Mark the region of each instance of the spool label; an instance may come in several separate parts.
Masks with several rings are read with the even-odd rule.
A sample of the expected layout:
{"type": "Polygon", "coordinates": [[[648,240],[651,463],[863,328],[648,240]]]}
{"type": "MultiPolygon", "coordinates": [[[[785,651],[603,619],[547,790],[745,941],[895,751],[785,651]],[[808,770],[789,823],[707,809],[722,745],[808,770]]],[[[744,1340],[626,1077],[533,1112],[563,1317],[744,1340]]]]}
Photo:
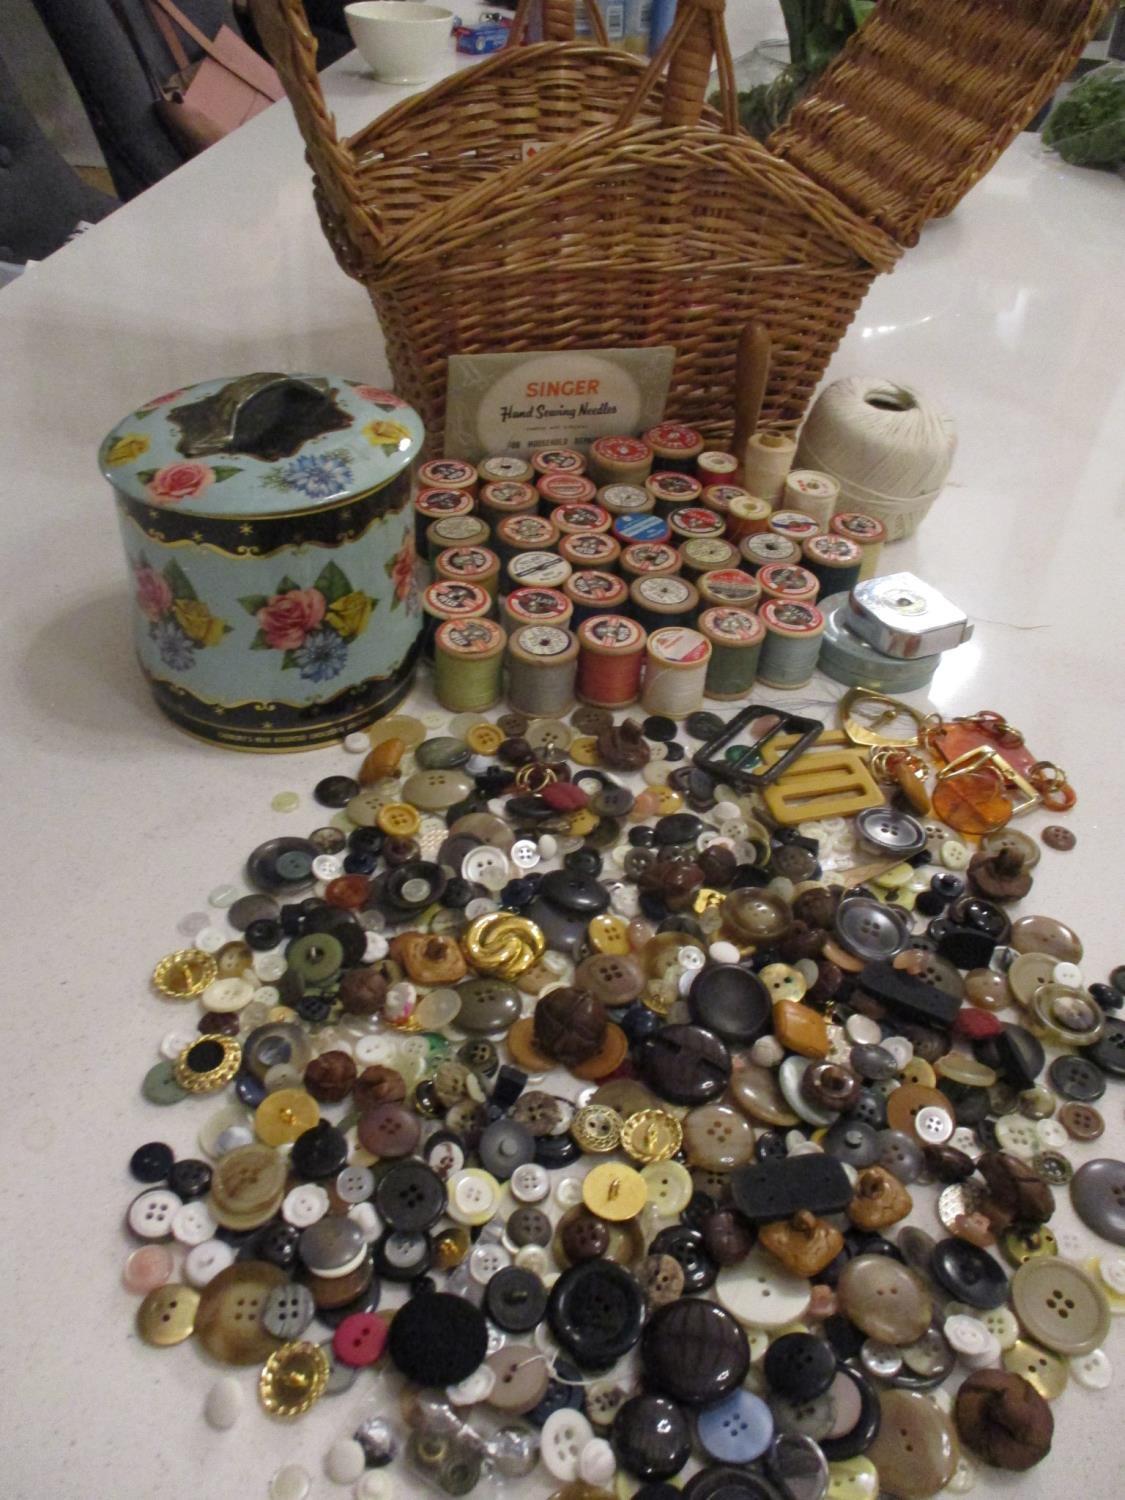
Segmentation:
{"type": "Polygon", "coordinates": [[[702,592],[733,604],[754,602],[759,596],[761,591],[758,581],[747,573],[739,569],[724,569],[710,572],[704,575],[700,582],[702,592]]]}
{"type": "Polygon", "coordinates": [[[697,431],[685,425],[673,423],[662,423],[648,431],[645,435],[646,440],[654,449],[685,454],[697,452],[702,449],[702,437],[697,431]]]}
{"type": "Polygon", "coordinates": [[[661,575],[639,579],[636,592],[638,596],[643,602],[673,607],[686,605],[690,601],[692,593],[691,587],[683,580],[674,576],[661,575]]]}
{"type": "Polygon", "coordinates": [[[707,509],[687,506],[680,509],[671,519],[672,529],[678,533],[691,536],[721,536],[724,529],[724,522],[714,512],[707,509]]]}
{"type": "Polygon", "coordinates": [[[569,582],[571,592],[587,600],[601,602],[619,595],[623,588],[621,581],[610,575],[594,570],[587,570],[575,574],[569,582]]]}
{"type": "Polygon", "coordinates": [[[802,567],[785,564],[773,564],[762,568],[757,578],[761,588],[780,595],[806,595],[817,590],[817,581],[811,573],[802,567]]]}
{"type": "Polygon", "coordinates": [[[703,612],[699,623],[733,644],[744,645],[756,644],[765,632],[758,616],[742,609],[720,606],[703,612]]]}
{"type": "Polygon", "coordinates": [[[594,484],[582,475],[573,475],[568,473],[552,472],[543,476],[539,483],[539,492],[544,498],[560,504],[590,500],[596,492],[594,484]]]}
{"type": "Polygon", "coordinates": [[[787,538],[776,534],[767,532],[752,535],[743,542],[744,553],[765,564],[785,562],[794,557],[797,550],[794,543],[787,538]]]}
{"type": "Polygon", "coordinates": [[[498,455],[489,458],[482,463],[481,469],[488,477],[500,480],[521,480],[530,471],[526,460],[514,455],[498,455]]]}
{"type": "Polygon", "coordinates": [[[613,541],[602,533],[588,532],[571,536],[567,542],[567,552],[577,557],[588,560],[603,560],[612,555],[615,549],[613,541]]]}
{"type": "Polygon", "coordinates": [[[615,526],[616,533],[623,542],[633,543],[662,542],[669,533],[668,524],[662,519],[653,515],[627,515],[619,518],[615,526]]]}
{"type": "Polygon", "coordinates": [[[673,548],[662,543],[638,544],[628,547],[623,556],[628,565],[638,572],[649,572],[667,568],[676,563],[676,554],[673,548]]]}
{"type": "Polygon", "coordinates": [[[861,561],[861,549],[853,542],[846,537],[831,535],[818,535],[809,539],[806,548],[807,554],[816,560],[831,564],[848,565],[861,561]]]}
{"type": "Polygon", "coordinates": [[[458,460],[442,458],[424,463],[419,471],[419,479],[424,484],[465,487],[475,482],[477,477],[476,470],[469,464],[458,460]]]}
{"type": "Polygon", "coordinates": [[[704,538],[687,541],[681,551],[681,557],[696,567],[705,571],[717,568],[724,562],[733,557],[735,549],[728,543],[720,539],[704,538]]]}
{"type": "Polygon", "coordinates": [[[787,479],[788,487],[818,498],[825,498],[833,496],[839,487],[828,477],[812,471],[801,471],[797,473],[791,472],[787,479]]]}
{"type": "Polygon", "coordinates": [[[750,498],[747,491],[736,485],[716,484],[707,487],[703,492],[702,498],[715,508],[725,511],[729,509],[734,501],[743,497],[750,498]]]}
{"type": "Polygon", "coordinates": [[[863,544],[885,539],[886,529],[881,521],[860,513],[842,513],[832,517],[831,526],[833,531],[858,539],[863,544]]]}
{"type": "Polygon", "coordinates": [[[521,629],[518,633],[516,639],[521,649],[535,657],[550,658],[564,653],[570,648],[571,638],[566,630],[554,627],[541,625],[533,625],[521,629]]]}
{"type": "Polygon", "coordinates": [[[652,494],[659,498],[679,502],[697,497],[701,492],[702,487],[698,480],[683,474],[662,472],[651,476],[648,482],[648,486],[652,494]]]}
{"type": "Polygon", "coordinates": [[[530,620],[549,618],[566,613],[566,600],[553,590],[538,588],[523,588],[514,591],[508,598],[506,607],[510,614],[522,616],[530,620]]]}
{"type": "Polygon", "coordinates": [[[492,505],[502,507],[508,506],[525,505],[536,502],[535,492],[530,485],[522,482],[498,482],[487,485],[482,494],[482,498],[492,505]]]}
{"type": "Polygon", "coordinates": [[[509,565],[508,574],[514,581],[527,582],[553,587],[561,585],[569,575],[569,566],[565,560],[550,552],[536,551],[522,554],[513,559],[509,565]]]}
{"type": "Polygon", "coordinates": [[[597,439],[593,444],[591,450],[592,455],[617,463],[642,463],[652,455],[648,443],[628,436],[611,436],[597,439]]]}
{"type": "Polygon", "coordinates": [[[440,541],[447,547],[452,546],[480,533],[483,523],[471,515],[447,517],[436,523],[433,538],[440,541]]]}
{"type": "Polygon", "coordinates": [[[733,454],[720,450],[701,453],[696,460],[700,469],[713,473],[735,473],[739,467],[739,462],[733,454]]]}
{"type": "Polygon", "coordinates": [[[437,517],[457,512],[469,512],[472,507],[472,498],[463,491],[435,488],[420,491],[415,500],[415,508],[420,514],[437,517]]]}
{"type": "Polygon", "coordinates": [[[559,526],[591,531],[608,524],[608,515],[600,506],[572,504],[559,507],[554,519],[559,526]]]}
{"type": "Polygon", "coordinates": [[[424,595],[425,605],[435,611],[450,615],[466,613],[487,607],[489,603],[488,595],[476,585],[445,580],[441,580],[428,586],[424,595]]]}
{"type": "Polygon", "coordinates": [[[465,621],[447,622],[439,628],[436,640],[438,645],[466,655],[484,654],[492,651],[503,636],[499,626],[488,620],[471,619],[465,621]]]}
{"type": "Polygon", "coordinates": [[[784,627],[786,633],[817,633],[823,625],[823,617],[820,611],[813,606],[790,600],[769,600],[761,609],[760,614],[764,624],[772,624],[784,627]]]}
{"type": "Polygon", "coordinates": [[[709,642],[696,631],[681,627],[671,626],[659,629],[649,637],[649,647],[652,654],[668,662],[683,665],[692,665],[703,662],[709,654],[709,642]]]}
{"type": "Polygon", "coordinates": [[[601,497],[607,505],[619,512],[644,511],[649,503],[649,498],[646,491],[638,486],[622,483],[607,485],[601,492],[601,497]]]}
{"type": "Polygon", "coordinates": [[[470,576],[488,574],[495,564],[494,555],[486,549],[473,547],[465,548],[454,547],[442,552],[440,559],[441,565],[448,570],[470,576]]]}
{"type": "Polygon", "coordinates": [[[637,648],[644,639],[644,632],[636,622],[626,617],[617,615],[600,615],[592,618],[581,625],[579,633],[581,638],[608,650],[628,650],[637,648]]]}
{"type": "Polygon", "coordinates": [[[505,518],[499,525],[497,534],[507,541],[523,543],[548,543],[553,539],[554,531],[553,525],[544,518],[532,515],[521,515],[505,518]]]}
{"type": "Polygon", "coordinates": [[[771,508],[769,502],[746,492],[740,492],[733,497],[730,502],[730,513],[734,518],[744,520],[763,520],[771,514],[771,508]]]}
{"type": "Polygon", "coordinates": [[[820,529],[818,524],[813,518],[796,511],[779,510],[773,513],[770,520],[770,528],[778,534],[797,539],[803,539],[816,535],[820,529]]]}
{"type": "Polygon", "coordinates": [[[547,448],[536,451],[533,456],[533,464],[540,473],[546,474],[551,472],[581,474],[584,468],[584,459],[576,450],[565,448],[547,448]]]}

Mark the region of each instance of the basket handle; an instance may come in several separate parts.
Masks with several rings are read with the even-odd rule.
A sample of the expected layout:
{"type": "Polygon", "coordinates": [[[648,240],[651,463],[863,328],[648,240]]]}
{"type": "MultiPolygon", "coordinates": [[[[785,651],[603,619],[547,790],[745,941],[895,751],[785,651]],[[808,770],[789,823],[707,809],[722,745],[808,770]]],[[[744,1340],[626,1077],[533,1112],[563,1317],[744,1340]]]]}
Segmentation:
{"type": "Polygon", "coordinates": [[[291,103],[317,185],[330,212],[339,221],[350,242],[361,254],[382,243],[383,237],[378,213],[361,205],[356,162],[346,140],[338,137],[334,116],[328,111],[316,69],[317,42],[309,27],[302,0],[250,0],[256,29],[272,60],[291,103]]]}
{"type": "Polygon", "coordinates": [[[703,109],[712,56],[718,68],[720,103],[724,131],[731,135],[738,132],[737,103],[732,60],[723,20],[726,0],[679,0],[675,21],[659,50],[654,56],[617,121],[618,129],[632,124],[660,74],[667,68],[668,72],[662,116],[663,127],[692,126],[698,123],[703,109]]]}
{"type": "MultiPolygon", "coordinates": [[[[574,41],[577,0],[519,0],[505,47],[517,47],[524,42],[533,6],[538,6],[541,13],[543,41],[574,41]]],[[[597,45],[607,49],[610,45],[603,16],[596,0],[582,0],[597,45]]]]}

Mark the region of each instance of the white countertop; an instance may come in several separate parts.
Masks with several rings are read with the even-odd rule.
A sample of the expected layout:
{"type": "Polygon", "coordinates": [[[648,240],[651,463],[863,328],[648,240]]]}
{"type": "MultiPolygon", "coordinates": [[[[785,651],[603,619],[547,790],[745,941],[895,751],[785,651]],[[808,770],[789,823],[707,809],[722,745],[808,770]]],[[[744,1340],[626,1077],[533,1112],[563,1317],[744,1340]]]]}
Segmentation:
{"type": "MultiPolygon", "coordinates": [[[[195,380],[259,369],[326,370],[379,383],[388,379],[381,338],[364,291],[338,271],[316,221],[298,133],[283,103],[0,293],[0,496],[4,509],[4,822],[7,852],[4,1125],[0,1180],[5,1229],[0,1264],[6,1356],[0,1391],[0,1491],[7,1500],[154,1500],[266,1495],[268,1476],[283,1462],[304,1462],[319,1500],[342,1494],[321,1475],[321,1455],[372,1402],[367,1381],[291,1428],[269,1422],[256,1408],[253,1371],[243,1372],[248,1408],[233,1433],[213,1434],[200,1415],[213,1372],[194,1348],[160,1351],[141,1346],[132,1324],[136,1301],[121,1288],[130,1152],[154,1136],[188,1154],[208,1106],[189,1103],[165,1115],[142,1101],[137,1087],[173,1017],[147,990],[152,963],[182,942],[176,928],[264,837],[303,830],[307,817],[271,813],[272,794],[291,786],[307,798],[314,779],[342,766],[342,753],[264,759],[212,750],[176,732],[153,707],[131,656],[127,583],[109,494],[94,460],[101,435],[140,400],[195,380]]],[[[1067,166],[1024,136],[949,218],[930,227],[893,275],[878,279],[828,373],[882,373],[917,385],[952,411],[961,437],[952,481],[916,537],[886,553],[887,563],[920,572],[976,620],[976,636],[941,665],[930,699],[949,713],[994,708],[1023,729],[1036,752],[1066,767],[1078,793],[1073,854],[1045,853],[1025,909],[1068,920],[1084,937],[1088,980],[1122,962],[1120,852],[1123,434],[1125,426],[1120,270],[1123,194],[1120,179],[1067,166]]],[[[1120,1384],[1098,1395],[1072,1385],[1055,1404],[1055,1453],[1027,1477],[982,1476],[976,1493],[1107,1500],[1121,1492],[1120,1384]]],[[[374,88],[352,55],[329,75],[330,98],[344,129],[354,129],[404,91],[374,88]]],[[[1123,1153],[1125,1088],[1112,1082],[1103,1102],[1107,1135],[1074,1158],[1123,1153]]],[[[1093,1254],[1111,1249],[1077,1224],[1063,1190],[1057,1224],[1081,1230],[1093,1254]]],[[[1117,1324],[1107,1347],[1125,1374],[1125,1341],[1117,1324]]],[[[839,697],[835,684],[817,684],[801,701],[839,697]]],[[[520,1493],[547,1494],[543,1473],[520,1493]]],[[[936,1228],[922,1189],[920,1223],[936,1228]]]]}

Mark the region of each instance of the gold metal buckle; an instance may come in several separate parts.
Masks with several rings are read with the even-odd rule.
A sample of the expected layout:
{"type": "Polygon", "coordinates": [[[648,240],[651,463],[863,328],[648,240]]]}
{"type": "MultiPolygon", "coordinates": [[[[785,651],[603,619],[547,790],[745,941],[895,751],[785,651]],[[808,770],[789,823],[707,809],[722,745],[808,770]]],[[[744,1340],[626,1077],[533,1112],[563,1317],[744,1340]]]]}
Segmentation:
{"type": "Polygon", "coordinates": [[[1012,816],[1025,812],[1038,805],[1041,800],[1040,794],[1025,777],[1015,770],[995,747],[980,746],[957,757],[938,772],[937,780],[941,782],[956,776],[990,768],[996,771],[1000,776],[1005,788],[1014,787],[1025,799],[1018,803],[1013,802],[1012,816]]]}

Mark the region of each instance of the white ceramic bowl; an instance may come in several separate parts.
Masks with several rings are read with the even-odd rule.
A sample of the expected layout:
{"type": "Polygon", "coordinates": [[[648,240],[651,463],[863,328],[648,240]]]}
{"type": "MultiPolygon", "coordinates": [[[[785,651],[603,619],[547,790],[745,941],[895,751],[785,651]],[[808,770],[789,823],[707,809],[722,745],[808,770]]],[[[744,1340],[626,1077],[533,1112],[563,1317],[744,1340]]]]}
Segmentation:
{"type": "Polygon", "coordinates": [[[442,71],[452,47],[452,12],[441,7],[409,0],[361,0],[344,8],[347,22],[354,43],[376,78],[381,82],[396,83],[419,82],[442,71]]]}

